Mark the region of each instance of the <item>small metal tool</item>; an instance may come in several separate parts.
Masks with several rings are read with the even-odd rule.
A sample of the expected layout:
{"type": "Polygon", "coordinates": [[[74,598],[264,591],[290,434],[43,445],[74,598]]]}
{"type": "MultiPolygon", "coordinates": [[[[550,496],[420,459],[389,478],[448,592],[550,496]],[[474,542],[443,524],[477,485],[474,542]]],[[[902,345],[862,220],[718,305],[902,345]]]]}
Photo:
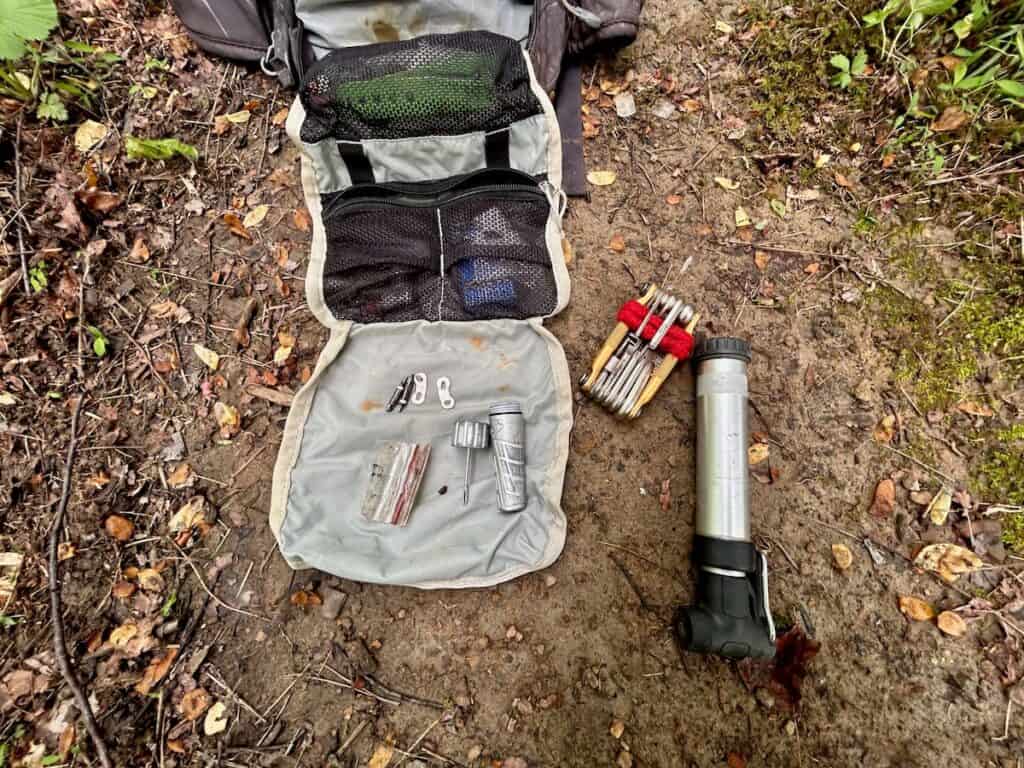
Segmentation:
{"type": "Polygon", "coordinates": [[[469,490],[472,477],[472,459],[474,449],[486,449],[490,443],[490,427],[488,422],[461,420],[456,421],[452,434],[451,443],[454,447],[466,448],[466,459],[464,483],[463,504],[468,506],[469,498],[469,490]]]}
{"type": "Polygon", "coordinates": [[[386,412],[392,412],[395,410],[403,411],[409,402],[414,386],[414,375],[409,375],[404,378],[395,388],[386,406],[386,412]]]}
{"type": "Polygon", "coordinates": [[[411,403],[415,405],[420,405],[425,402],[427,387],[427,374],[423,372],[417,372],[413,374],[414,390],[411,399],[411,403]]]}
{"type": "Polygon", "coordinates": [[[441,376],[436,380],[436,385],[439,401],[443,409],[449,410],[455,407],[455,400],[451,393],[451,382],[449,377],[445,376],[441,376]]]}

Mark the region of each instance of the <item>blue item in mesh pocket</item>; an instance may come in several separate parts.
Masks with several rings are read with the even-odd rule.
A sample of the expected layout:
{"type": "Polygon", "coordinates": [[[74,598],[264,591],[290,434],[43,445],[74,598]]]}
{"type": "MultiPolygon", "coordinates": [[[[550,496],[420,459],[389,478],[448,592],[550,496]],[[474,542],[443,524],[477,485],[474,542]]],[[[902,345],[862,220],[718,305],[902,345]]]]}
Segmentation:
{"type": "Polygon", "coordinates": [[[463,289],[463,304],[466,310],[471,311],[482,308],[497,306],[516,306],[516,294],[515,285],[512,280],[498,280],[474,285],[463,289]]]}

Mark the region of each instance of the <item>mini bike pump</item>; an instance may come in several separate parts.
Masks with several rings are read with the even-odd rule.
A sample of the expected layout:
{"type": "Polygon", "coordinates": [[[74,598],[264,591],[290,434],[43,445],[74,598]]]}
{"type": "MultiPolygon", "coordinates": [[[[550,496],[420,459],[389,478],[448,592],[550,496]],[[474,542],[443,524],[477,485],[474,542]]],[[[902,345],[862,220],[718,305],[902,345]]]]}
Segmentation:
{"type": "Polygon", "coordinates": [[[775,629],[769,606],[766,557],[752,545],[750,529],[750,493],[748,467],[748,385],[747,368],[751,358],[750,345],[744,340],[725,337],[702,339],[693,357],[696,373],[697,430],[696,451],[697,496],[696,501],[696,527],[693,556],[697,577],[696,604],[679,609],[674,626],[682,648],[689,651],[718,654],[730,658],[771,658],[775,652],[775,629]]]}

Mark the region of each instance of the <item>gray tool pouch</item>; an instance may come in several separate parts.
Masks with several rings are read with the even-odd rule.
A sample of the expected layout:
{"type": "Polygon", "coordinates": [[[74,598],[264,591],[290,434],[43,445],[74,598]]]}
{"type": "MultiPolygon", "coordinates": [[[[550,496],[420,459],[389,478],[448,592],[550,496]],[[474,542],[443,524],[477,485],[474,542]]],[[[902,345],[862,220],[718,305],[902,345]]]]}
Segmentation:
{"type": "Polygon", "coordinates": [[[432,588],[489,586],[550,565],[564,546],[566,523],[560,503],[572,418],[571,384],[563,349],[541,322],[562,309],[569,299],[569,282],[562,252],[559,133],[551,104],[535,80],[527,56],[516,41],[489,33],[458,33],[334,51],[311,68],[288,118],[288,132],[302,151],[302,184],[314,225],[305,291],[312,312],[332,333],[310,380],[295,397],[275,469],[270,522],[284,556],[294,568],[312,567],[354,580],[432,588]],[[477,459],[468,505],[462,502],[464,452],[450,443],[456,419],[486,419],[489,406],[498,401],[520,401],[525,419],[528,507],[512,514],[498,512],[494,468],[489,456],[477,459]],[[385,441],[431,443],[430,457],[409,522],[402,528],[364,519],[359,510],[377,448],[385,441]],[[416,371],[429,376],[425,403],[386,413],[384,409],[396,383],[416,371]],[[449,377],[455,407],[443,408],[434,385],[439,377],[449,377]]]}

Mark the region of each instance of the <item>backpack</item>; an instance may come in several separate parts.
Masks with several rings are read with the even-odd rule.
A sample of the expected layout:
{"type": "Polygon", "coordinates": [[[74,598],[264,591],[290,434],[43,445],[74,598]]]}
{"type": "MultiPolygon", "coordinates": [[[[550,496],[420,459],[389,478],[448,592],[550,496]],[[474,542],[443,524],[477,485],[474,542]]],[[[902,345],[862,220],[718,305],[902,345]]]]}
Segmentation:
{"type": "Polygon", "coordinates": [[[258,63],[266,74],[277,77],[284,87],[296,87],[306,68],[331,49],[380,42],[389,42],[427,34],[477,30],[493,32],[526,42],[540,84],[549,92],[557,87],[565,54],[585,54],[601,47],[617,47],[630,43],[636,36],[643,0],[549,0],[492,0],[486,3],[468,0],[174,0],[172,5],[198,46],[211,53],[236,60],[258,63]]]}
{"type": "Polygon", "coordinates": [[[482,3],[477,0],[172,0],[172,5],[198,46],[209,53],[244,62],[257,63],[267,75],[276,77],[285,88],[295,88],[308,68],[333,49],[383,42],[391,42],[429,34],[468,31],[490,31],[525,42],[539,85],[553,96],[563,142],[563,188],[568,195],[576,197],[587,195],[582,135],[580,57],[600,49],[626,46],[635,39],[644,0],[491,0],[482,3]]]}

